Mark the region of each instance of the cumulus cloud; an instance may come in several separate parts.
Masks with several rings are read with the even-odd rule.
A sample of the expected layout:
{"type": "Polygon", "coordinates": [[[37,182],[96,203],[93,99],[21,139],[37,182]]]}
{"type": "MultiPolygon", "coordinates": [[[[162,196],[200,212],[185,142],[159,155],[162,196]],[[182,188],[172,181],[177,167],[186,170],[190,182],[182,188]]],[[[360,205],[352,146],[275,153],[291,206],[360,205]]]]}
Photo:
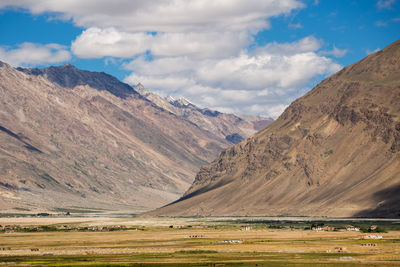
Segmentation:
{"type": "Polygon", "coordinates": [[[32,43],[27,42],[19,45],[15,48],[5,47],[0,47],[0,59],[14,66],[22,66],[41,65],[57,63],[64,62],[70,60],[71,55],[67,48],[68,47],[53,43],[49,44],[42,44],[32,43]]]}
{"type": "MultiPolygon", "coordinates": [[[[328,58],[319,55],[317,51],[320,47],[320,41],[311,36],[292,43],[270,43],[254,51],[245,51],[234,57],[218,59],[206,59],[200,60],[187,57],[165,57],[156,59],[148,62],[144,57],[140,57],[133,60],[124,67],[136,73],[131,77],[145,76],[162,77],[170,75],[188,77],[206,86],[225,88],[236,90],[244,89],[249,90],[258,90],[270,87],[283,88],[288,88],[304,86],[312,77],[334,72],[338,70],[340,66],[328,58]]],[[[128,78],[127,81],[133,82],[132,78],[128,78]]]]}
{"type": "MultiPolygon", "coordinates": [[[[342,67],[326,56],[342,57],[347,51],[335,48],[331,51],[320,52],[322,41],[310,35],[295,42],[283,43],[272,42],[258,48],[254,41],[254,37],[257,33],[270,27],[269,19],[276,16],[290,14],[293,10],[306,7],[300,0],[220,0],[154,0],[150,1],[138,0],[60,0],[56,1],[42,0],[2,0],[0,4],[0,8],[6,6],[21,7],[35,14],[50,12],[57,19],[72,20],[74,24],[86,29],[71,43],[71,52],[79,58],[104,58],[107,62],[120,57],[124,68],[133,72],[124,80],[131,84],[141,83],[149,89],[157,92],[164,96],[185,97],[195,104],[228,112],[266,115],[274,117],[278,116],[288,104],[302,93],[309,82],[316,77],[333,73],[342,67]]],[[[54,50],[47,46],[43,46],[52,51],[54,60],[61,57],[57,52],[70,54],[65,48],[54,50]]],[[[301,24],[289,24],[288,27],[301,28],[301,24]]],[[[9,56],[12,51],[3,49],[0,53],[5,50],[9,56]]]]}
{"type": "Polygon", "coordinates": [[[144,33],[132,33],[120,32],[113,28],[102,29],[94,27],[86,30],[71,44],[71,49],[74,54],[82,58],[101,58],[106,56],[119,57],[123,58],[126,57],[130,57],[145,52],[148,48],[148,43],[151,39],[151,35],[144,33]]]}
{"type": "Polygon", "coordinates": [[[135,84],[140,82],[146,86],[155,90],[163,95],[184,96],[196,104],[222,110],[229,110],[237,113],[262,114],[275,117],[295,98],[299,96],[303,89],[313,77],[330,74],[340,70],[341,66],[332,60],[319,54],[321,42],[314,37],[310,36],[296,42],[279,44],[275,42],[266,45],[254,51],[244,51],[233,57],[218,59],[195,59],[188,57],[163,57],[149,62],[143,57],[136,58],[124,67],[133,71],[132,75],[128,76],[125,81],[131,84],[135,84]]]}
{"type": "Polygon", "coordinates": [[[301,8],[305,5],[297,0],[250,0],[246,1],[238,0],[221,1],[209,0],[154,0],[150,1],[138,0],[117,0],[113,1],[105,0],[60,0],[56,1],[42,0],[4,0],[0,3],[0,7],[11,6],[17,6],[25,8],[36,14],[47,12],[56,12],[66,19],[72,19],[76,25],[87,28],[92,27],[106,28],[115,27],[122,31],[133,32],[189,32],[207,31],[211,29],[218,31],[255,31],[269,27],[266,18],[289,13],[294,9],[301,8]]]}
{"type": "Polygon", "coordinates": [[[129,63],[124,65],[125,69],[134,71],[143,75],[155,75],[153,76],[161,75],[186,72],[193,69],[197,67],[198,61],[195,60],[189,57],[168,57],[158,58],[148,62],[144,56],[140,56],[134,60],[129,63]]]}
{"type": "Polygon", "coordinates": [[[259,90],[267,87],[290,88],[294,86],[304,86],[312,76],[329,73],[337,69],[335,64],[328,58],[321,57],[312,52],[300,52],[292,55],[281,55],[264,53],[253,56],[243,54],[238,57],[216,61],[205,62],[196,72],[197,76],[207,85],[216,85],[225,88],[239,89],[244,87],[248,90],[259,90]]]}
{"type": "Polygon", "coordinates": [[[255,54],[260,53],[264,53],[280,55],[289,55],[296,54],[304,52],[311,52],[320,49],[322,42],[313,36],[309,36],[299,40],[295,42],[289,43],[281,43],[273,42],[265,45],[254,50],[255,54]]]}
{"type": "Polygon", "coordinates": [[[237,54],[242,49],[251,43],[252,39],[248,32],[244,31],[245,32],[204,32],[174,33],[166,33],[155,35],[151,44],[151,51],[154,56],[187,56],[199,58],[222,58],[237,54]]]}
{"type": "Polygon", "coordinates": [[[150,50],[153,56],[188,56],[198,58],[218,58],[225,57],[236,54],[242,49],[251,43],[252,37],[246,32],[199,32],[177,33],[161,33],[153,34],[140,32],[136,33],[122,32],[112,28],[102,29],[95,27],[86,30],[72,42],[71,48],[73,53],[82,58],[100,58],[108,56],[125,58],[140,54],[150,50]]]}

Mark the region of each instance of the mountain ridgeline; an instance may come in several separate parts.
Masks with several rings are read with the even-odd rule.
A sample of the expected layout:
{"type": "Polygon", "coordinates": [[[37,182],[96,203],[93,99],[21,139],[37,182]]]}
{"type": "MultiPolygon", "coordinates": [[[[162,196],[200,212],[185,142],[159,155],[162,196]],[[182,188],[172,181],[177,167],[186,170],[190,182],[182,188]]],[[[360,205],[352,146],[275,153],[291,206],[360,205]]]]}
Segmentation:
{"type": "Polygon", "coordinates": [[[218,158],[201,169],[192,185],[182,198],[162,208],[149,213],[149,215],[192,216],[196,215],[209,216],[255,215],[274,216],[387,217],[400,217],[400,40],[356,63],[347,67],[323,81],[305,95],[292,103],[276,121],[258,133],[234,146],[224,150],[218,158]]]}
{"type": "Polygon", "coordinates": [[[119,211],[140,212],[161,206],[178,198],[191,184],[201,165],[211,161],[225,148],[233,144],[225,137],[234,134],[247,137],[256,132],[260,123],[265,126],[271,121],[267,118],[255,117],[246,118],[212,111],[211,115],[190,103],[180,106],[152,93],[157,102],[142,93],[146,91],[142,85],[132,87],[107,74],[80,70],[69,64],[62,66],[39,69],[14,68],[5,63],[0,63],[0,207],[2,212],[71,211],[81,212],[104,211],[119,211]]]}

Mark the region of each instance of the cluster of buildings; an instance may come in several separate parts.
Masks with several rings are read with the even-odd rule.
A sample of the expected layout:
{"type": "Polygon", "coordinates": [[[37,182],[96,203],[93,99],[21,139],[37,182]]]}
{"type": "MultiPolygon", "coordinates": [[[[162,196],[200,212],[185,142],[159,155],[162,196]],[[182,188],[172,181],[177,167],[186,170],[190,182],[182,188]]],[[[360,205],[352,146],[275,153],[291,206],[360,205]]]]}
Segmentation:
{"type": "Polygon", "coordinates": [[[336,228],[329,226],[315,226],[317,227],[312,227],[312,230],[315,231],[332,231],[336,228]]]}

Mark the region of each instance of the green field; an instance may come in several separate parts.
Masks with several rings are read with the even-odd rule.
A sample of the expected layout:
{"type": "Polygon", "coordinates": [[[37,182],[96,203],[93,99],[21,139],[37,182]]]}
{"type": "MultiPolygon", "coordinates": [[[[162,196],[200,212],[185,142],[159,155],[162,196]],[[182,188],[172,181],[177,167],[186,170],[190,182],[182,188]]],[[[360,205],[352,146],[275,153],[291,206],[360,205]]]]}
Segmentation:
{"type": "Polygon", "coordinates": [[[3,231],[0,235],[0,265],[5,266],[311,266],[385,266],[400,266],[400,238],[399,223],[395,221],[322,221],[249,220],[245,218],[234,219],[214,218],[115,218],[107,221],[102,218],[83,219],[77,218],[75,222],[67,221],[60,224],[60,219],[52,218],[41,219],[32,218],[20,219],[12,223],[13,218],[0,221],[3,231]],[[386,233],[368,233],[347,231],[343,228],[348,224],[357,225],[366,229],[373,224],[386,233]],[[335,230],[325,231],[305,230],[314,224],[329,226],[335,230]],[[382,239],[363,239],[368,235],[381,235],[382,239]]]}

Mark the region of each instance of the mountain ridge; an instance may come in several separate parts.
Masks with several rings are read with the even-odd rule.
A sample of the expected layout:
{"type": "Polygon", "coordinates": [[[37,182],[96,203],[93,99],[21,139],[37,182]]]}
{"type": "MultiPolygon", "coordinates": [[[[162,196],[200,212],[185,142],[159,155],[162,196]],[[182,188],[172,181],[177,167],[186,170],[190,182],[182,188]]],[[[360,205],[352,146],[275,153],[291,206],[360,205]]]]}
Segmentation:
{"type": "Polygon", "coordinates": [[[138,94],[131,86],[118,80],[117,78],[103,72],[93,72],[84,70],[80,70],[71,64],[67,64],[60,66],[50,66],[50,67],[41,69],[37,68],[23,68],[19,67],[16,69],[27,74],[38,76],[42,76],[52,82],[56,83],[62,87],[69,88],[73,88],[79,85],[87,85],[95,89],[107,91],[117,96],[124,98],[133,94],[138,94]]]}
{"type": "Polygon", "coordinates": [[[259,116],[246,116],[242,115],[228,114],[206,108],[200,108],[183,98],[174,99],[170,96],[163,98],[145,89],[143,85],[139,83],[134,88],[141,96],[147,99],[151,102],[168,111],[176,115],[184,118],[199,126],[201,128],[207,129],[215,134],[231,143],[235,144],[238,139],[232,139],[231,136],[239,136],[238,138],[242,141],[244,136],[248,136],[265,127],[270,124],[273,120],[272,118],[267,118],[259,116]]]}
{"type": "Polygon", "coordinates": [[[399,153],[400,131],[400,72],[400,40],[327,78],[303,96],[293,102],[276,121],[251,137],[223,151],[215,161],[201,168],[192,185],[182,198],[160,209],[148,213],[148,215],[179,216],[240,216],[251,215],[277,216],[281,215],[298,216],[318,216],[341,217],[361,216],[400,217],[400,210],[396,201],[400,200],[400,157],[399,153]]]}
{"type": "Polygon", "coordinates": [[[213,159],[222,149],[230,144],[223,136],[216,136],[211,130],[200,127],[189,120],[167,111],[142,96],[130,86],[107,74],[80,70],[70,65],[40,69],[16,69],[5,63],[0,63],[0,161],[0,206],[3,212],[23,212],[69,210],[106,210],[110,211],[127,210],[138,212],[157,207],[178,198],[190,184],[200,166],[213,159]]]}

